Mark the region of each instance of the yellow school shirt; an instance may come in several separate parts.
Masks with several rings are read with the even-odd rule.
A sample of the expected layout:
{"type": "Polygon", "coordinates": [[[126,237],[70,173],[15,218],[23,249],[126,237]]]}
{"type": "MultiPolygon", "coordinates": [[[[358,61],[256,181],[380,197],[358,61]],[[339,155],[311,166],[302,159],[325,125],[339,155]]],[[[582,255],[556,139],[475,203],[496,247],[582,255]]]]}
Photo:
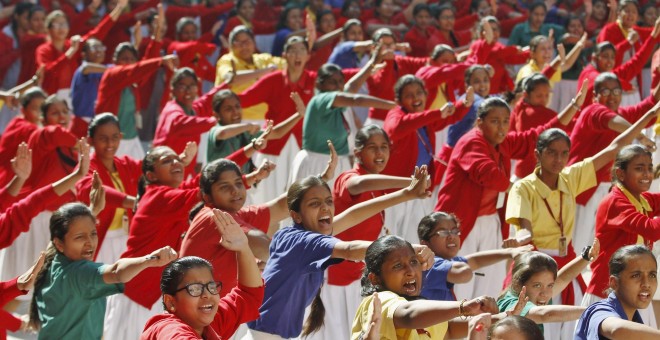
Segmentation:
{"type": "Polygon", "coordinates": [[[552,190],[538,178],[539,167],[531,174],[515,183],[509,193],[506,209],[506,221],[520,229],[519,218],[528,219],[532,223],[533,243],[537,248],[558,250],[561,232],[557,222],[549,212],[543,199],[547,200],[554,216],[559,220],[560,204],[560,191],[562,196],[563,203],[562,220],[564,224],[564,234],[568,244],[572,239],[576,207],[576,196],[585,191],[597,185],[596,174],[591,157],[563,169],[559,176],[557,190],[552,190]]]}
{"type": "Polygon", "coordinates": [[[438,110],[442,108],[447,102],[447,100],[445,96],[446,83],[442,83],[442,84],[438,86],[437,94],[430,106],[428,110],[438,110]]]}
{"type": "MultiPolygon", "coordinates": [[[[532,75],[536,73],[542,73],[542,68],[538,66],[534,60],[530,59],[530,61],[520,69],[517,75],[516,79],[516,83],[521,79],[532,75]]],[[[558,71],[555,71],[552,77],[549,79],[551,88],[553,88],[554,84],[562,80],[562,72],[558,71]]]]}
{"type": "MultiPolygon", "coordinates": [[[[285,59],[273,56],[267,53],[257,53],[253,54],[253,63],[251,64],[243,60],[236,57],[233,52],[229,52],[221,57],[217,63],[216,77],[215,84],[218,85],[222,83],[226,74],[232,70],[231,62],[233,61],[237,71],[263,69],[275,64],[280,70],[285,67],[286,63],[285,59]]],[[[243,109],[243,120],[264,120],[265,114],[268,108],[267,104],[263,103],[243,109]]],[[[234,93],[240,94],[253,84],[257,80],[238,85],[231,85],[230,88],[234,93]]]]}
{"type": "MultiPolygon", "coordinates": [[[[418,330],[414,329],[396,329],[394,326],[393,317],[396,309],[408,300],[390,291],[386,291],[377,293],[382,303],[382,325],[380,331],[380,340],[419,340],[424,339],[443,340],[448,330],[448,322],[444,322],[427,328],[418,330]]],[[[352,327],[351,340],[357,340],[362,332],[367,329],[368,324],[371,320],[370,317],[373,313],[372,303],[373,297],[369,296],[364,298],[359,307],[352,327]]]]}
{"type": "MultiPolygon", "coordinates": [[[[114,217],[108,229],[109,230],[117,230],[123,228],[124,218],[127,218],[125,209],[121,208],[116,208],[114,217]]],[[[125,193],[125,189],[122,182],[118,172],[110,172],[110,176],[112,180],[114,188],[119,191],[125,193]]]]}
{"type": "MultiPolygon", "coordinates": [[[[653,211],[649,203],[644,197],[640,195],[640,200],[638,200],[621,184],[617,183],[617,187],[620,189],[635,208],[636,211],[642,214],[647,215],[648,212],[653,211]]],[[[640,235],[638,235],[637,243],[642,245],[645,243],[643,237],[640,235]]]]}

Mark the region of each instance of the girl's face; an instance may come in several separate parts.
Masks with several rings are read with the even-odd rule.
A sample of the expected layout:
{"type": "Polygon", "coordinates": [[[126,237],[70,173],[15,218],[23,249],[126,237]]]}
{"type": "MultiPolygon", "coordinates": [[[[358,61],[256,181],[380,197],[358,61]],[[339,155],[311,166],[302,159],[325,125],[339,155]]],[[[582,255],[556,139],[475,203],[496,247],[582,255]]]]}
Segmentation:
{"type": "Polygon", "coordinates": [[[255,8],[254,4],[250,1],[243,1],[238,9],[238,15],[240,16],[244,19],[248,21],[250,21],[254,18],[255,8]]]}
{"type": "Polygon", "coordinates": [[[328,33],[332,31],[336,28],[336,20],[333,14],[332,13],[328,13],[324,15],[319,19],[319,29],[321,33],[328,33]]]}
{"type": "Polygon", "coordinates": [[[351,19],[359,19],[361,15],[361,9],[358,1],[353,1],[348,7],[346,11],[343,13],[346,18],[351,19]]]}
{"type": "MultiPolygon", "coordinates": [[[[218,306],[220,299],[219,294],[212,294],[204,287],[201,295],[197,297],[191,296],[186,289],[182,289],[172,296],[166,294],[166,304],[169,309],[170,305],[174,308],[174,314],[200,334],[203,332],[204,328],[211,324],[218,311],[218,306]]],[[[207,284],[214,281],[212,273],[208,268],[202,267],[197,267],[188,269],[177,289],[183,288],[190,284],[200,283],[201,284],[207,284]]]]}
{"type": "Polygon", "coordinates": [[[296,43],[288,47],[288,50],[283,53],[283,57],[287,60],[287,66],[296,70],[301,70],[309,59],[309,54],[306,45],[302,42],[296,43]]]}
{"type": "Polygon", "coordinates": [[[451,259],[456,257],[461,245],[460,240],[460,235],[454,234],[459,230],[457,226],[453,221],[445,219],[441,219],[432,230],[431,236],[429,237],[428,241],[423,241],[422,243],[428,246],[433,251],[436,256],[439,256],[445,259],[451,259]],[[444,233],[447,232],[448,236],[439,235],[438,232],[444,233]]]}
{"type": "Polygon", "coordinates": [[[363,29],[360,25],[354,24],[356,25],[352,25],[346,32],[345,35],[345,39],[348,41],[363,41],[364,37],[363,29]]]}
{"type": "Polygon", "coordinates": [[[493,329],[490,338],[492,340],[526,340],[529,338],[524,334],[517,328],[506,325],[501,325],[503,326],[498,326],[493,329]]]}
{"type": "Polygon", "coordinates": [[[300,207],[300,212],[291,211],[291,216],[296,223],[302,224],[305,229],[311,231],[326,235],[332,235],[332,223],[334,215],[334,204],[331,192],[323,186],[315,186],[308,189],[303,196],[300,207]]]}
{"type": "Polygon", "coordinates": [[[36,97],[30,101],[26,107],[21,110],[25,118],[31,123],[36,124],[40,122],[41,118],[41,105],[46,99],[42,97],[36,97]]]}
{"type": "Polygon", "coordinates": [[[477,10],[477,12],[480,17],[483,17],[493,15],[492,8],[487,0],[483,0],[478,3],[477,10]]]}
{"type": "Polygon", "coordinates": [[[598,21],[602,21],[606,19],[607,15],[607,6],[605,2],[603,1],[594,1],[592,14],[593,18],[597,20],[598,21]]]}
{"type": "Polygon", "coordinates": [[[399,99],[399,104],[406,112],[411,113],[421,112],[424,111],[426,102],[427,96],[426,90],[418,83],[412,83],[405,86],[401,91],[399,99]]]}
{"type": "Polygon", "coordinates": [[[336,72],[331,75],[325,78],[318,86],[319,91],[322,92],[340,91],[343,90],[345,82],[343,72],[336,72]]]}
{"type": "Polygon", "coordinates": [[[242,121],[242,108],[240,102],[236,96],[230,96],[225,99],[222,103],[216,116],[220,124],[224,125],[237,124],[242,121]]]}
{"type": "Polygon", "coordinates": [[[637,8],[634,4],[629,3],[619,10],[619,18],[624,28],[632,28],[637,22],[639,17],[639,13],[637,8]]]}
{"type": "Polygon", "coordinates": [[[48,29],[48,32],[52,40],[57,41],[62,41],[66,39],[69,33],[69,26],[68,22],[65,17],[60,16],[55,18],[51,21],[50,26],[48,29]]]}
{"type": "Polygon", "coordinates": [[[373,174],[381,173],[385,168],[389,159],[390,153],[390,144],[383,134],[379,133],[375,133],[369,137],[363,148],[359,151],[355,149],[355,156],[364,169],[373,174]]]}
{"type": "Polygon", "coordinates": [[[544,21],[546,16],[546,10],[542,8],[544,7],[539,6],[534,9],[530,14],[529,21],[531,27],[536,28],[540,28],[544,21]]]}
{"type": "Polygon", "coordinates": [[[95,221],[90,216],[79,216],[81,217],[74,218],[69,225],[69,231],[64,235],[64,240],[54,239],[54,243],[58,251],[64,255],[69,259],[73,261],[83,260],[92,261],[98,244],[98,239],[95,221]]]}
{"type": "Polygon", "coordinates": [[[546,305],[552,297],[552,291],[555,281],[555,275],[551,272],[547,270],[533,274],[528,281],[524,283],[526,290],[526,294],[529,299],[529,301],[538,306],[546,305]]]}
{"type": "MultiPolygon", "coordinates": [[[[494,37],[493,41],[498,41],[500,37],[500,33],[501,35],[499,24],[497,23],[488,22],[493,32],[493,37],[494,37]]],[[[483,31],[480,33],[482,37],[484,36],[483,31]]]]}
{"type": "Polygon", "coordinates": [[[154,171],[147,171],[146,175],[149,182],[156,183],[174,188],[176,188],[183,182],[184,176],[184,167],[179,156],[171,149],[167,148],[160,153],[154,163],[154,171]]]}
{"type": "Polygon", "coordinates": [[[603,72],[610,72],[614,68],[615,60],[615,52],[608,48],[601,51],[601,52],[596,55],[596,64],[598,71],[603,72]]]}
{"type": "Polygon", "coordinates": [[[611,289],[613,288],[629,318],[631,318],[636,309],[643,309],[648,307],[657,288],[657,268],[655,260],[651,256],[645,254],[628,257],[626,263],[626,268],[620,273],[618,278],[611,275],[609,280],[611,289]]]}
{"type": "Polygon", "coordinates": [[[490,144],[495,146],[503,142],[509,130],[509,125],[510,113],[508,109],[501,107],[494,107],[488,112],[484,118],[477,118],[477,126],[482,132],[484,137],[490,144]]]}
{"type": "Polygon", "coordinates": [[[621,88],[619,84],[614,80],[607,80],[600,86],[598,90],[599,92],[595,93],[595,101],[607,107],[614,112],[618,111],[621,101],[622,97],[622,93],[616,94],[614,92],[620,92],[621,88]]]}
{"type": "Polygon", "coordinates": [[[454,12],[448,9],[445,9],[439,14],[438,19],[439,29],[443,31],[452,31],[454,28],[455,20],[455,16],[454,12]]]}
{"type": "Polygon", "coordinates": [[[550,62],[552,58],[554,52],[551,43],[547,38],[538,44],[535,50],[531,54],[532,59],[538,64],[536,65],[542,66],[550,62]]]}
{"type": "Polygon", "coordinates": [[[297,8],[290,10],[287,15],[286,22],[286,26],[290,29],[294,31],[299,30],[303,28],[303,23],[302,10],[297,8]]]}
{"type": "Polygon", "coordinates": [[[194,78],[189,76],[185,76],[179,80],[173,85],[172,90],[172,95],[177,102],[181,105],[188,108],[192,107],[192,105],[197,95],[198,86],[197,82],[194,78]]]}
{"type": "Polygon", "coordinates": [[[483,98],[485,98],[489,95],[490,91],[490,78],[486,70],[482,69],[476,69],[471,75],[468,82],[467,86],[472,86],[476,94],[477,94],[483,98]]]}
{"type": "Polygon", "coordinates": [[[536,106],[540,106],[545,107],[549,101],[550,97],[551,89],[548,84],[539,84],[529,93],[525,92],[524,95],[527,102],[531,105],[536,106]]]}
{"type": "Polygon", "coordinates": [[[250,60],[255,52],[256,48],[255,43],[253,39],[249,34],[245,33],[238,33],[234,38],[232,42],[232,51],[239,59],[246,60],[250,60]]]}
{"type": "Polygon", "coordinates": [[[179,41],[183,42],[192,41],[197,39],[197,27],[196,25],[191,23],[191,24],[184,25],[178,35],[179,41]]]}
{"type": "Polygon", "coordinates": [[[644,12],[643,17],[643,21],[646,26],[648,26],[653,27],[656,20],[657,20],[658,14],[657,8],[652,6],[649,6],[644,12]]]}
{"type": "MultiPolygon", "coordinates": [[[[96,39],[90,39],[86,43],[85,42],[86,46],[82,53],[85,61],[96,63],[102,63],[105,57],[105,53],[106,49],[102,42],[96,39]]],[[[129,58],[135,59],[134,58],[133,54],[128,51],[123,51],[125,52],[119,54],[117,62],[126,63],[131,63],[129,58]]],[[[134,63],[135,61],[131,62],[134,63]]]]}
{"type": "Polygon", "coordinates": [[[69,109],[63,101],[57,101],[50,105],[46,113],[45,120],[45,125],[59,125],[64,128],[68,128],[70,122],[70,118],[69,109]]]}
{"type": "Polygon", "coordinates": [[[26,31],[30,28],[29,24],[29,18],[28,20],[29,15],[29,11],[24,11],[22,14],[18,15],[14,15],[14,18],[17,24],[17,26],[19,30],[26,31]]]}
{"type": "Polygon", "coordinates": [[[635,157],[630,161],[629,161],[625,170],[620,169],[616,169],[615,173],[620,183],[632,194],[637,198],[640,194],[649,190],[653,179],[653,165],[651,156],[644,154],[635,157]]]}
{"type": "Polygon", "coordinates": [[[413,250],[407,247],[401,247],[391,251],[383,262],[381,270],[381,274],[379,278],[372,274],[372,282],[382,286],[384,290],[389,290],[399,295],[416,296],[420,295],[422,284],[422,266],[417,256],[413,250]],[[381,282],[374,282],[376,280],[381,282]]]}
{"type": "Polygon", "coordinates": [[[564,139],[560,138],[553,141],[540,153],[535,151],[536,156],[540,164],[543,173],[547,173],[557,175],[564,169],[568,161],[570,148],[567,142],[564,139]]]}
{"type": "Polygon", "coordinates": [[[569,21],[567,28],[568,32],[573,35],[578,36],[582,36],[584,33],[584,27],[580,19],[574,18],[569,21]]]}
{"type": "Polygon", "coordinates": [[[433,60],[436,66],[440,66],[448,64],[452,64],[456,63],[456,58],[455,53],[448,51],[444,51],[446,52],[441,53],[437,58],[433,60]]]}
{"type": "Polygon", "coordinates": [[[90,137],[89,140],[90,145],[94,148],[95,153],[100,159],[107,160],[113,159],[116,153],[122,137],[119,127],[113,123],[107,123],[96,127],[94,137],[90,137]]]}
{"type": "Polygon", "coordinates": [[[428,11],[424,10],[421,10],[414,18],[415,23],[419,28],[423,29],[427,28],[431,23],[431,19],[432,19],[431,15],[428,11]]]}
{"type": "Polygon", "coordinates": [[[394,2],[391,0],[383,0],[378,8],[377,13],[378,11],[378,16],[382,19],[389,20],[394,14],[394,2]]]}
{"type": "Polygon", "coordinates": [[[29,20],[29,26],[31,31],[35,33],[42,34],[46,33],[45,20],[46,15],[44,11],[37,11],[33,13],[29,20]]]}
{"type": "Polygon", "coordinates": [[[138,60],[135,54],[130,50],[125,49],[117,55],[116,62],[117,65],[130,65],[136,63],[138,60]]]}
{"type": "Polygon", "coordinates": [[[221,173],[218,179],[212,184],[210,198],[205,193],[204,197],[205,201],[211,204],[216,208],[232,213],[238,212],[243,206],[245,202],[246,193],[246,189],[240,175],[230,169],[221,173]]]}

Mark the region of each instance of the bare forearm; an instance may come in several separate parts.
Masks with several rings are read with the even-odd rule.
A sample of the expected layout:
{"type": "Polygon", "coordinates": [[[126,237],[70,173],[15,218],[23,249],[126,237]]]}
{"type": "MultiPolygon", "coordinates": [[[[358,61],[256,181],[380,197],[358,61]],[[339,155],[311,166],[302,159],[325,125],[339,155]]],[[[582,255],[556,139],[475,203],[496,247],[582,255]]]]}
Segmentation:
{"type": "Polygon", "coordinates": [[[330,32],[325,34],[320,37],[314,42],[313,49],[318,49],[328,45],[341,36],[343,29],[344,28],[340,27],[330,32]]]}
{"type": "Polygon", "coordinates": [[[10,182],[8,183],[6,187],[5,186],[6,191],[10,196],[15,197],[19,194],[21,189],[25,183],[26,179],[22,179],[17,176],[14,176],[10,182]]]}
{"type": "Polygon", "coordinates": [[[133,196],[127,195],[124,199],[122,203],[122,207],[125,209],[133,209],[135,205],[136,198],[133,196]]]}
{"type": "Polygon", "coordinates": [[[564,72],[568,70],[573,66],[580,54],[582,50],[582,46],[578,44],[576,44],[571,50],[568,55],[567,55],[563,65],[561,65],[561,71],[564,72]]]}
{"type": "Polygon", "coordinates": [[[352,261],[359,261],[364,260],[366,253],[367,248],[370,246],[371,242],[365,241],[355,240],[357,241],[338,242],[335,246],[332,253],[332,257],[336,258],[340,258],[352,261]]]}
{"type": "Polygon", "coordinates": [[[335,235],[340,233],[376,214],[389,207],[409,200],[410,198],[407,194],[405,189],[372,199],[355,205],[338,215],[333,223],[333,234],[335,235]]]}
{"type": "Polygon", "coordinates": [[[82,71],[84,75],[95,73],[103,73],[108,68],[104,65],[95,63],[86,63],[85,66],[82,71]]]}
{"type": "Polygon", "coordinates": [[[249,287],[261,287],[263,283],[260,272],[256,263],[255,258],[252,252],[248,246],[247,248],[241,251],[237,252],[238,276],[238,282],[243,285],[249,287]]]}
{"type": "Polygon", "coordinates": [[[392,101],[386,100],[380,98],[367,95],[346,93],[338,93],[332,106],[339,107],[371,107],[384,110],[389,110],[395,107],[396,103],[392,101]]]}
{"type": "MultiPolygon", "coordinates": [[[[233,75],[232,81],[236,83],[243,83],[251,81],[256,80],[272,72],[272,68],[265,68],[263,69],[253,70],[249,70],[237,71],[235,75],[233,75]]],[[[225,81],[228,80],[229,73],[224,76],[225,81]]]]}
{"type": "Polygon", "coordinates": [[[371,59],[365,66],[361,68],[359,72],[352,77],[344,86],[344,91],[348,93],[357,93],[366,81],[371,74],[374,65],[371,59]]]}
{"type": "Polygon", "coordinates": [[[537,323],[561,322],[578,320],[586,308],[581,306],[557,305],[547,305],[545,306],[540,306],[532,307],[525,317],[532,320],[537,323]]]}
{"type": "Polygon", "coordinates": [[[248,131],[251,125],[247,123],[239,123],[237,124],[223,125],[215,131],[215,140],[225,140],[236,136],[244,132],[248,131]]]}
{"type": "Polygon", "coordinates": [[[364,192],[381,190],[405,188],[410,182],[410,178],[375,174],[369,174],[367,175],[357,176],[350,179],[347,186],[348,191],[352,195],[357,195],[364,192]]]}
{"type": "Polygon", "coordinates": [[[654,329],[643,324],[640,324],[626,320],[613,317],[609,317],[602,322],[600,328],[600,335],[613,340],[628,340],[632,339],[639,340],[654,340],[660,338],[660,330],[654,329]]]}
{"type": "Polygon", "coordinates": [[[553,297],[560,293],[570,284],[573,279],[579,275],[589,262],[585,260],[580,256],[578,256],[567,264],[561,269],[559,270],[555,284],[553,288],[553,297]]]}
{"type": "Polygon", "coordinates": [[[649,111],[640,119],[622,133],[617,136],[608,147],[604,149],[594,156],[593,160],[594,168],[597,170],[601,168],[613,160],[620,149],[629,144],[640,134],[642,129],[653,119],[656,117],[656,112],[649,111]]]}
{"type": "Polygon", "coordinates": [[[126,258],[120,259],[112,265],[107,268],[103,276],[104,282],[108,284],[119,283],[124,283],[129,281],[139,274],[143,270],[150,267],[149,262],[154,261],[145,256],[144,257],[134,258],[126,258]]]}
{"type": "Polygon", "coordinates": [[[59,196],[61,196],[67,192],[73,189],[77,181],[79,181],[84,176],[78,170],[68,175],[56,182],[52,184],[54,192],[59,196]]]}
{"type": "Polygon", "coordinates": [[[419,300],[405,303],[398,307],[395,311],[393,316],[394,328],[416,329],[425,328],[443,322],[447,321],[459,316],[459,302],[441,301],[419,300]]]}
{"type": "Polygon", "coordinates": [[[480,268],[494,264],[498,262],[506,260],[511,258],[511,252],[507,250],[501,249],[503,250],[494,250],[484,251],[472,254],[467,256],[468,264],[472,270],[476,270],[480,268]]]}
{"type": "Polygon", "coordinates": [[[272,140],[281,138],[294,128],[293,127],[304,117],[305,112],[296,112],[285,120],[274,126],[272,130],[270,135],[268,136],[268,140],[272,140]]]}

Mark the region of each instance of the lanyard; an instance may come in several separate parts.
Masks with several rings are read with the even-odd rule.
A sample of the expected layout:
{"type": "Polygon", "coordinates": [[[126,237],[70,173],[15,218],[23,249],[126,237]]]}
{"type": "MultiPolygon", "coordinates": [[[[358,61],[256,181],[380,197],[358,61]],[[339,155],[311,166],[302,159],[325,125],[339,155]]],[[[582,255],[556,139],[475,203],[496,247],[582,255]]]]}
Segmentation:
{"type": "MultiPolygon", "coordinates": [[[[379,214],[381,218],[381,225],[384,230],[386,235],[390,235],[390,231],[385,225],[385,215],[384,210],[380,210],[379,214]]],[[[372,190],[370,193],[372,197],[372,199],[375,199],[376,197],[372,190]]]]}
{"type": "Polygon", "coordinates": [[[559,195],[560,193],[560,206],[559,219],[556,218],[553,213],[551,208],[550,208],[549,204],[545,198],[543,198],[543,200],[547,209],[547,210],[553,219],[558,225],[560,229],[562,238],[564,235],[563,214],[563,194],[560,190],[559,195]]]}

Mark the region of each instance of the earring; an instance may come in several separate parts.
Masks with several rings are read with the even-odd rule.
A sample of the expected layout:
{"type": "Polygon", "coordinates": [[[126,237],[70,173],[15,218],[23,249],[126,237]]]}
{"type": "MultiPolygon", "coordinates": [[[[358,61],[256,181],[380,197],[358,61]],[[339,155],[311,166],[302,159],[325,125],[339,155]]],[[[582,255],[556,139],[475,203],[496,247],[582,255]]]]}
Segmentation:
{"type": "Polygon", "coordinates": [[[172,312],[176,311],[174,310],[176,309],[172,306],[170,306],[169,310],[172,312]]]}

